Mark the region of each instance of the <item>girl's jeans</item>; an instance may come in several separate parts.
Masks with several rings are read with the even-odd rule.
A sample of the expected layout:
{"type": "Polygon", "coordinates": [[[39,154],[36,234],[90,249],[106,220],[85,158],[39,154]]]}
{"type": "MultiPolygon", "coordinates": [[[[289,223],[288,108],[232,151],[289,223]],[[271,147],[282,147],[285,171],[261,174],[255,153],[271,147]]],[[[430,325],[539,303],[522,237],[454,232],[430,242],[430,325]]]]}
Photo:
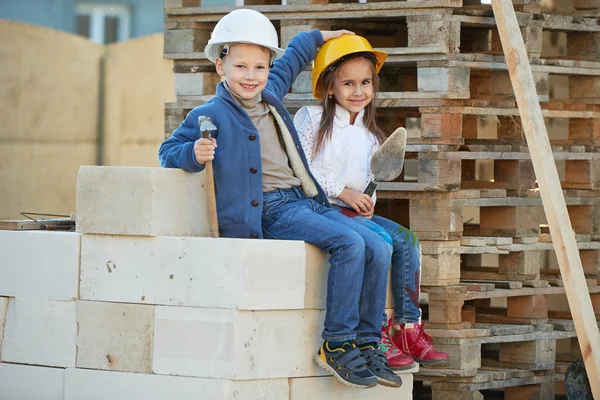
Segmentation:
{"type": "MultiPolygon", "coordinates": [[[[330,254],[330,265],[327,284],[326,315],[322,338],[331,341],[345,341],[356,340],[357,345],[372,342],[379,342],[381,337],[381,315],[385,313],[385,300],[388,274],[392,247],[377,234],[334,209],[323,206],[315,201],[306,197],[298,188],[274,190],[263,194],[263,205],[262,226],[264,237],[268,239],[302,240],[314,245],[330,254]]],[[[282,273],[285,273],[285,265],[282,265],[282,273]]]]}
{"type": "MultiPolygon", "coordinates": [[[[418,301],[420,293],[420,254],[418,238],[413,232],[392,221],[382,217],[375,215],[370,219],[360,216],[352,218],[358,223],[376,232],[393,246],[391,281],[394,300],[394,323],[398,324],[413,323],[418,323],[421,315],[418,301]]],[[[387,318],[384,312],[383,318],[386,323],[387,318]]]]}

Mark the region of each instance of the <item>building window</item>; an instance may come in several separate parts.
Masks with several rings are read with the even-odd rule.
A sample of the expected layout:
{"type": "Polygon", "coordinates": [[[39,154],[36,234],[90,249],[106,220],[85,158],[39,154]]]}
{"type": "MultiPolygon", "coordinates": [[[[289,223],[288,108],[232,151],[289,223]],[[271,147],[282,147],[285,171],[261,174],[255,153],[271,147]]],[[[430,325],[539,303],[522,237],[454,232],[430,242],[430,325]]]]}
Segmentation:
{"type": "Polygon", "coordinates": [[[127,40],[130,36],[130,11],[128,7],[121,5],[78,4],[76,7],[76,25],[77,33],[90,38],[94,42],[102,44],[107,44],[119,41],[127,40]]]}

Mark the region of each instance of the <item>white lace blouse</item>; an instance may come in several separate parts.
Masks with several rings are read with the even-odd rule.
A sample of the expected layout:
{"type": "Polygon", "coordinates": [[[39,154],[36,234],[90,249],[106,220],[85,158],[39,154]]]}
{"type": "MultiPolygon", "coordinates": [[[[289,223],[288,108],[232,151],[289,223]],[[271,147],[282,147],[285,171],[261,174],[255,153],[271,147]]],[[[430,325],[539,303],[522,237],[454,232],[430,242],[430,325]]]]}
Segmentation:
{"type": "MultiPolygon", "coordinates": [[[[354,124],[350,124],[350,113],[342,107],[337,104],[331,140],[324,143],[318,154],[314,155],[314,150],[317,133],[322,113],[322,107],[318,106],[303,107],[295,114],[294,121],[311,171],[323,189],[332,204],[347,206],[338,197],[345,187],[362,192],[374,177],[370,168],[370,161],[373,154],[378,148],[379,144],[375,136],[364,127],[363,122],[364,109],[358,114],[354,124]]],[[[377,200],[373,193],[373,203],[377,200]]]]}

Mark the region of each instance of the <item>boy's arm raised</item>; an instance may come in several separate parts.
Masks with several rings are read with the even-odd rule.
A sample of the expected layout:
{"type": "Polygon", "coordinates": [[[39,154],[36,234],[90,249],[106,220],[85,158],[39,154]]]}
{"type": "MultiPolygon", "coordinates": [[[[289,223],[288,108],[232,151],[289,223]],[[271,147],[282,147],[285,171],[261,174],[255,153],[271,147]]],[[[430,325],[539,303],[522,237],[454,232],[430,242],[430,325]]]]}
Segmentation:
{"type": "Polygon", "coordinates": [[[199,127],[197,117],[193,112],[190,112],[182,123],[173,133],[173,135],[162,143],[159,149],[159,159],[162,166],[168,168],[179,168],[189,172],[199,172],[204,169],[204,165],[199,163],[195,156],[194,147],[196,140],[200,139],[199,127]]]}

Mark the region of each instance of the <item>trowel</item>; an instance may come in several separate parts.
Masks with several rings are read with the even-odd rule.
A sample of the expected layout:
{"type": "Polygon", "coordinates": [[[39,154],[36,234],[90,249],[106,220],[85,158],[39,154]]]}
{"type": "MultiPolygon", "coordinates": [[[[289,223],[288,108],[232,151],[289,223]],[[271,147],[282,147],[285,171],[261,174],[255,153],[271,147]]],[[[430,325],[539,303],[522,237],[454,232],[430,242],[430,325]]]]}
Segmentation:
{"type": "MultiPolygon", "coordinates": [[[[207,175],[208,195],[209,217],[209,229],[211,237],[215,238],[219,237],[218,222],[216,204],[216,200],[214,180],[213,172],[212,161],[205,162],[205,167],[207,175]]],[[[212,132],[216,131],[217,127],[212,122],[209,116],[199,116],[198,121],[199,127],[202,137],[210,140],[212,137],[212,132]]]]}
{"type": "Polygon", "coordinates": [[[405,153],[407,134],[405,127],[399,127],[394,131],[373,155],[371,161],[370,166],[376,180],[370,182],[363,193],[372,196],[377,186],[377,182],[391,181],[397,178],[401,173],[403,168],[405,153]]]}

